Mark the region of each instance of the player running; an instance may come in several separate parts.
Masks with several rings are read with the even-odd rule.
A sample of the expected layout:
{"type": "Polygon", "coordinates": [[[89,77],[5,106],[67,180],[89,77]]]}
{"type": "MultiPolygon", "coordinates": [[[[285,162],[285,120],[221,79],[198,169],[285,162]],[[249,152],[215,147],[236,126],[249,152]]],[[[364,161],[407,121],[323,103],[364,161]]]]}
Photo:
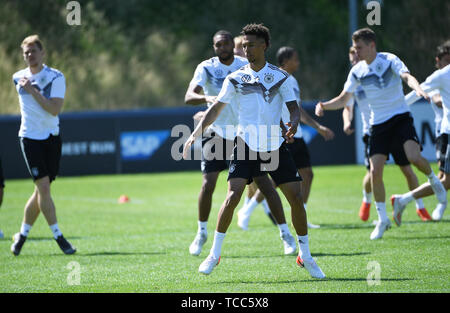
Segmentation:
{"type": "Polygon", "coordinates": [[[400,150],[404,150],[408,160],[420,171],[426,175],[440,203],[446,202],[446,190],[432,170],[428,161],[421,155],[419,141],[413,124],[413,120],[408,106],[405,101],[402,86],[402,80],[420,96],[424,96],[428,100],[429,98],[401,60],[396,56],[390,53],[378,53],[376,47],[376,35],[370,28],[363,28],[353,33],[352,40],[360,61],[351,69],[343,90],[339,96],[327,102],[319,102],[316,106],[316,114],[321,117],[323,110],[341,108],[348,102],[360,86],[365,93],[371,110],[370,122],[371,128],[371,133],[369,141],[370,175],[378,218],[377,224],[370,236],[371,240],[381,239],[386,230],[390,228],[391,224],[387,216],[385,200],[386,196],[383,178],[383,169],[389,153],[396,153],[400,150]]]}
{"type": "Polygon", "coordinates": [[[290,112],[289,128],[286,134],[286,138],[291,138],[296,132],[300,117],[298,106],[292,85],[287,81],[289,74],[266,62],[265,55],[266,50],[269,46],[270,37],[268,28],[260,24],[250,24],[245,26],[241,32],[244,36],[243,45],[249,64],[237,71],[227,76],[220,92],[214,104],[210,107],[201,121],[185,144],[183,155],[187,159],[191,145],[195,140],[219,115],[231,102],[235,101],[239,119],[233,154],[233,159],[230,164],[227,196],[220,210],[212,248],[208,256],[199,267],[199,273],[210,274],[214,268],[219,263],[224,239],[228,228],[232,220],[234,210],[238,204],[246,185],[252,178],[267,197],[273,197],[277,199],[278,207],[282,210],[281,201],[266,173],[268,172],[284,194],[291,206],[292,222],[297,233],[299,248],[297,263],[308,270],[312,277],[324,278],[325,276],[310,254],[307,230],[307,220],[300,189],[300,177],[295,167],[292,157],[284,145],[280,127],[282,105],[287,105],[290,112]]]}
{"type": "MultiPolygon", "coordinates": [[[[441,126],[442,142],[440,169],[444,174],[441,182],[447,191],[450,186],[450,148],[448,139],[450,132],[450,41],[447,41],[438,48],[438,53],[436,62],[438,69],[424,81],[421,86],[425,92],[430,92],[438,89],[442,99],[443,111],[443,118],[441,126]]],[[[406,205],[410,202],[418,198],[429,196],[436,192],[430,183],[425,183],[414,190],[402,195],[393,195],[391,198],[394,211],[394,221],[400,226],[401,222],[401,218],[406,205]]],[[[436,221],[441,220],[447,205],[447,198],[440,200],[432,214],[432,219],[436,221]]],[[[408,103],[412,103],[418,100],[421,96],[413,94],[408,94],[406,98],[408,103]]]]}
{"type": "MultiPolygon", "coordinates": [[[[344,132],[348,135],[352,134],[355,130],[351,128],[351,124],[353,117],[355,99],[361,113],[361,118],[363,126],[363,136],[362,140],[364,144],[365,159],[365,163],[367,170],[366,174],[363,179],[363,200],[359,212],[359,216],[362,221],[367,221],[370,214],[370,210],[372,194],[372,190],[370,178],[370,166],[368,146],[370,134],[370,127],[369,123],[370,117],[370,107],[364,92],[359,86],[353,96],[343,109],[344,132]]],[[[398,165],[406,179],[410,191],[420,186],[419,185],[417,177],[412,169],[403,149],[400,149],[393,154],[394,162],[398,165]]],[[[429,221],[431,218],[426,210],[422,199],[418,199],[415,201],[416,205],[416,211],[419,217],[424,221],[429,221]]],[[[352,66],[356,65],[359,61],[356,51],[354,47],[350,47],[349,54],[349,59],[352,66]]]]}

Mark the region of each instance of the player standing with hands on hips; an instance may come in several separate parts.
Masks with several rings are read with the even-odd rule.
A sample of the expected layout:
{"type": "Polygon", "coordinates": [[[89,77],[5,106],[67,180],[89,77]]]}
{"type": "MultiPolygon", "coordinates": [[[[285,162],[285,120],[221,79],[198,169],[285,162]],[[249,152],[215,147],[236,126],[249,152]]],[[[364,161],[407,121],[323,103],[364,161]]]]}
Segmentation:
{"type": "Polygon", "coordinates": [[[15,73],[13,79],[19,98],[21,114],[21,124],[19,132],[19,139],[22,152],[28,169],[35,185],[34,191],[25,206],[24,217],[20,232],[14,235],[11,250],[15,257],[19,255],[30,231],[40,212],[44,215],[58,245],[65,254],[72,254],[77,251],[64,237],[58,226],[55,206],[51,196],[50,189],[51,184],[58,174],[62,145],[59,133],[59,120],[58,115],[61,111],[63,105],[66,87],[64,75],[59,71],[49,67],[43,63],[45,52],[42,42],[36,34],[25,38],[21,45],[24,59],[28,67],[15,73]]]}

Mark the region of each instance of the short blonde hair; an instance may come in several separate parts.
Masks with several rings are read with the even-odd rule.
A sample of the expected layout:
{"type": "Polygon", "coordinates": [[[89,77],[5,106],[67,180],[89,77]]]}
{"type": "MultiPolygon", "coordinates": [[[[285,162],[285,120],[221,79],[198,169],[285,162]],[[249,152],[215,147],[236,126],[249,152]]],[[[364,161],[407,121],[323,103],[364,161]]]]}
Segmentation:
{"type": "Polygon", "coordinates": [[[34,34],[36,35],[31,35],[26,37],[22,42],[21,44],[21,48],[22,48],[28,45],[35,44],[39,47],[40,50],[43,50],[44,48],[41,40],[38,35],[34,34]]]}

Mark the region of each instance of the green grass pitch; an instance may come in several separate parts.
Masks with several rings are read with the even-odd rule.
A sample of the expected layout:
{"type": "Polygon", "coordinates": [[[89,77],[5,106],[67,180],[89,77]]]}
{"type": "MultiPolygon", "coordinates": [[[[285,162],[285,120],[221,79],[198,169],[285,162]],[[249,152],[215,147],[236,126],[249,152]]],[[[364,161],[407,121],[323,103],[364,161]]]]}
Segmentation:
{"type": "MultiPolygon", "coordinates": [[[[0,212],[0,226],[6,237],[0,241],[0,292],[77,292],[222,293],[323,293],[397,292],[440,293],[450,292],[450,223],[448,210],[441,222],[422,222],[416,214],[414,202],[407,207],[401,228],[393,225],[380,241],[369,240],[376,214],[374,207],[368,222],[359,221],[358,211],[362,195],[361,188],[365,167],[355,166],[326,166],[313,168],[315,174],[308,209],[309,222],[322,225],[320,229],[309,230],[311,253],[328,277],[324,280],[312,279],[305,270],[296,265],[294,256],[284,256],[278,230],[264,214],[261,206],[256,209],[251,219],[249,231],[243,231],[238,228],[235,215],[224,242],[221,263],[209,276],[198,274],[198,267],[208,253],[211,246],[219,208],[226,195],[226,172],[220,175],[213,201],[213,206],[208,226],[208,240],[199,258],[189,255],[188,248],[195,235],[197,224],[197,199],[201,181],[201,172],[78,177],[59,177],[52,188],[60,229],[79,251],[73,256],[63,255],[54,241],[43,216],[39,216],[19,257],[14,257],[10,251],[11,238],[20,228],[24,204],[34,188],[31,179],[6,181],[5,197],[0,212]],[[121,194],[129,195],[131,202],[120,205],[117,200],[121,194]]],[[[389,165],[384,169],[388,211],[391,217],[390,194],[407,192],[406,182],[397,166],[389,165]]],[[[435,197],[428,197],[424,201],[430,215],[436,204],[435,197]]],[[[292,232],[290,212],[286,210],[286,215],[292,232]]],[[[418,173],[420,183],[425,181],[424,175],[418,173]]],[[[281,196],[286,208],[287,201],[281,196]]]]}

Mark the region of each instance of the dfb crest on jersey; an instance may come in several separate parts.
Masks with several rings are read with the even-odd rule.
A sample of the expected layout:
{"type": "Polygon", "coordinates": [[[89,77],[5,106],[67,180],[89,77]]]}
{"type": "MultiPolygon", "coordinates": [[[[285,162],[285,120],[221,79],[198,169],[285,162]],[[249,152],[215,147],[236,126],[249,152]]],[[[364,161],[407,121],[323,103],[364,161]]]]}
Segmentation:
{"type": "Polygon", "coordinates": [[[235,164],[231,163],[229,169],[229,173],[233,173],[235,170],[235,164]]]}
{"type": "Polygon", "coordinates": [[[264,76],[264,81],[269,84],[273,82],[274,80],[274,75],[271,73],[266,73],[264,76]]]}
{"type": "Polygon", "coordinates": [[[215,72],[214,71],[216,77],[222,77],[223,75],[223,71],[220,69],[216,69],[215,72]]]}
{"type": "Polygon", "coordinates": [[[244,74],[241,78],[242,82],[247,83],[251,80],[251,76],[247,74],[244,74]]]}
{"type": "Polygon", "coordinates": [[[381,63],[377,63],[375,69],[376,67],[376,71],[379,72],[383,69],[381,68],[383,68],[381,63]]]}

